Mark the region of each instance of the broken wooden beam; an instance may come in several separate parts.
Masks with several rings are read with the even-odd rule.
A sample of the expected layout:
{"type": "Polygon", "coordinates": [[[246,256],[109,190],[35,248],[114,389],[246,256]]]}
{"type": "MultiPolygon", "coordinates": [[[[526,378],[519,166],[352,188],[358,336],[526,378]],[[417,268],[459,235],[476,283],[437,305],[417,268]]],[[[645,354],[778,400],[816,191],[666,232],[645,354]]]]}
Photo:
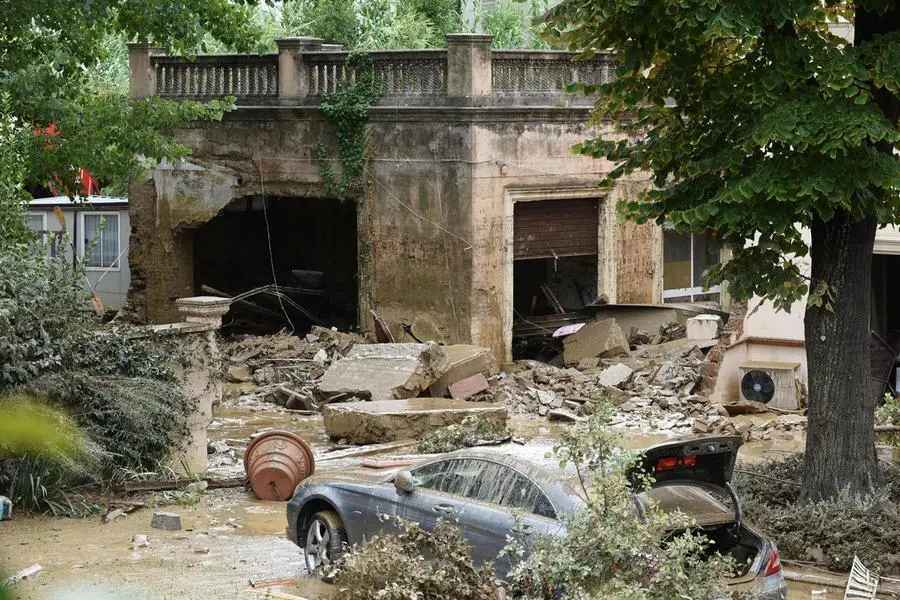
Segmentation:
{"type": "MultiPolygon", "coordinates": [[[[198,480],[187,478],[175,478],[173,479],[137,481],[129,482],[124,483],[124,490],[129,493],[139,492],[162,491],[175,490],[183,488],[198,480]]],[[[214,477],[204,478],[210,489],[241,487],[245,485],[246,478],[242,476],[238,477],[214,477]]]]}

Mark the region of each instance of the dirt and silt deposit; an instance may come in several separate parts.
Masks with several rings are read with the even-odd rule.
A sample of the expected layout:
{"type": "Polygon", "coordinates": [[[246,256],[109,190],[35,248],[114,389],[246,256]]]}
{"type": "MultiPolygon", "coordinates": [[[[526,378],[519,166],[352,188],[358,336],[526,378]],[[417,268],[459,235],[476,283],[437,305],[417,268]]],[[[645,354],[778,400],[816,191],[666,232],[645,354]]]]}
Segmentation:
{"type": "MultiPolygon", "coordinates": [[[[98,516],[82,519],[55,519],[47,517],[18,517],[0,524],[5,571],[14,573],[37,562],[44,568],[39,574],[14,585],[19,598],[262,598],[249,580],[295,580],[275,589],[306,598],[328,597],[331,588],[306,574],[297,547],[284,539],[284,503],[259,501],[243,488],[206,490],[194,506],[167,506],[166,510],[182,515],[181,531],[150,529],[152,508],[143,508],[106,524],[98,516]],[[141,545],[139,536],[147,536],[149,545],[141,545]]],[[[663,353],[652,359],[603,359],[582,369],[556,367],[528,360],[489,375],[489,386],[468,399],[506,405],[512,437],[526,444],[522,450],[542,456],[551,449],[562,430],[588,413],[593,402],[603,399],[617,404],[614,422],[632,447],[639,448],[678,434],[691,433],[706,424],[710,431],[737,432],[749,439],[740,452],[742,460],[758,460],[798,450],[803,442],[801,418],[796,415],[757,414],[730,416],[699,393],[701,356],[688,346],[663,346],[663,353]]],[[[254,434],[269,429],[288,429],[303,438],[315,451],[318,473],[365,469],[359,455],[329,460],[332,451],[349,449],[346,440],[332,439],[326,432],[320,410],[327,400],[318,393],[317,384],[332,365],[347,355],[354,345],[369,342],[360,336],[316,329],[306,338],[278,336],[237,340],[223,344],[227,362],[226,399],[214,409],[214,419],[209,429],[210,472],[222,476],[241,475],[243,449],[254,434]]],[[[791,597],[810,598],[809,586],[791,597]]],[[[398,448],[390,454],[410,453],[410,448],[398,448]]],[[[833,590],[821,597],[841,597],[833,590]]]]}

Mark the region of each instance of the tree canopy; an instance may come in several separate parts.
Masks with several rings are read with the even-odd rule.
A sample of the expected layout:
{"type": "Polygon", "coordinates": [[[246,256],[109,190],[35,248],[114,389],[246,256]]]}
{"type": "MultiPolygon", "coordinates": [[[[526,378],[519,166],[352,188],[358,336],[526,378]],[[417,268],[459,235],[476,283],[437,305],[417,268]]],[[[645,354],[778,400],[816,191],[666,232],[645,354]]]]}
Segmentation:
{"type": "MultiPolygon", "coordinates": [[[[880,223],[894,223],[900,216],[900,160],[878,147],[900,140],[895,117],[882,112],[875,97],[879,88],[895,94],[900,84],[900,31],[877,36],[854,48],[828,29],[841,16],[853,17],[848,3],[793,0],[698,1],[568,0],[552,11],[553,33],[577,49],[611,47],[619,53],[620,65],[614,83],[584,90],[599,97],[597,118],[615,118],[627,139],[586,141],[578,150],[594,157],[606,157],[619,163],[611,180],[636,171],[651,172],[655,186],[643,198],[625,203],[624,214],[640,221],[668,222],[680,231],[712,231],[732,252],[732,259],[708,272],[709,284],[726,281],[735,297],[761,296],[786,309],[810,290],[794,258],[809,254],[797,225],[809,225],[814,218],[829,219],[841,209],[856,217],[875,216],[880,223]]],[[[811,282],[820,295],[827,281],[811,282]]]]}
{"type": "Polygon", "coordinates": [[[642,195],[625,199],[619,207],[625,218],[671,226],[680,232],[709,231],[732,252],[729,260],[708,270],[704,281],[708,286],[725,281],[735,298],[761,297],[788,311],[794,302],[808,298],[805,322],[810,374],[809,426],[806,486],[810,497],[830,496],[843,486],[862,492],[876,479],[868,349],[871,257],[876,225],[900,221],[900,159],[897,155],[900,78],[900,10],[895,0],[565,0],[547,15],[548,36],[588,55],[610,48],[619,56],[615,82],[580,89],[597,97],[594,121],[614,121],[617,134],[578,145],[576,152],[617,163],[606,183],[634,173],[647,173],[653,185],[642,195]],[[855,25],[854,44],[834,34],[828,26],[843,18],[855,25]],[[812,272],[806,275],[797,259],[811,256],[812,272]],[[805,241],[804,230],[811,233],[812,243],[805,241]]]}
{"type": "Polygon", "coordinates": [[[125,180],[139,169],[139,161],[183,157],[188,151],[162,132],[192,119],[217,119],[231,104],[226,100],[203,104],[192,102],[175,103],[153,98],[137,101],[128,100],[120,83],[126,62],[120,40],[147,42],[169,51],[193,54],[211,38],[245,51],[255,50],[261,30],[253,16],[255,0],[199,0],[187,3],[170,0],[12,0],[0,10],[0,104],[4,161],[0,184],[3,204],[9,209],[21,200],[23,185],[45,186],[51,181],[58,190],[74,196],[82,192],[78,169],[84,168],[102,180],[125,180]]]}

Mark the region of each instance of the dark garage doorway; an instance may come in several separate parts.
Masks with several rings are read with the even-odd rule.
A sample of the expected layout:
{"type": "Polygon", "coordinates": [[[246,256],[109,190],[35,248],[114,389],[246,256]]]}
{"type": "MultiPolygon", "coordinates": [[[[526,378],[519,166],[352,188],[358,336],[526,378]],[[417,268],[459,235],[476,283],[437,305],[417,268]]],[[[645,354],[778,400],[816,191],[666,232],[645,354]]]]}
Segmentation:
{"type": "Polygon", "coordinates": [[[211,290],[233,296],[264,286],[271,286],[269,292],[257,294],[233,305],[225,320],[226,331],[233,333],[270,333],[293,327],[299,333],[316,324],[347,329],[357,325],[357,221],[355,204],[332,199],[288,197],[245,197],[233,201],[220,214],[197,230],[194,236],[194,284],[196,294],[210,294],[211,290]],[[285,295],[280,299],[274,294],[273,278],[277,281],[279,291],[285,295]],[[283,316],[286,311],[291,323],[283,316]]]}

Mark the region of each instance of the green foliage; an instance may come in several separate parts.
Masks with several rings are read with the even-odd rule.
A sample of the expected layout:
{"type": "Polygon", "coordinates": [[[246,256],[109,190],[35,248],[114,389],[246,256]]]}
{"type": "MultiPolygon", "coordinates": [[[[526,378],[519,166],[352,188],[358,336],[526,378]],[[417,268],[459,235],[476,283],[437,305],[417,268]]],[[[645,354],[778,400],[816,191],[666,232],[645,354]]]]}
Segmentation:
{"type": "Polygon", "coordinates": [[[882,475],[885,484],[873,494],[863,497],[842,493],[833,498],[818,502],[800,503],[800,497],[803,460],[802,455],[794,455],[787,459],[740,466],[734,484],[741,495],[747,519],[761,525],[776,540],[782,557],[802,561],[814,561],[834,571],[848,571],[855,554],[870,568],[881,574],[897,573],[896,551],[900,544],[900,473],[896,467],[884,468],[882,475]]]}
{"type": "Polygon", "coordinates": [[[538,19],[548,8],[547,0],[536,0],[526,3],[509,0],[501,0],[490,10],[481,12],[478,16],[485,33],[493,35],[492,46],[496,48],[549,48],[548,44],[541,37],[546,26],[538,19]]]}
{"type": "MultiPolygon", "coordinates": [[[[565,598],[592,599],[600,598],[666,600],[679,598],[708,599],[726,596],[724,578],[734,566],[733,561],[710,552],[708,539],[690,530],[693,524],[684,514],[667,514],[654,505],[648,506],[643,519],[639,518],[629,479],[646,487],[651,479],[633,474],[634,456],[620,446],[621,436],[609,428],[611,410],[610,406],[599,406],[590,418],[565,433],[560,447],[554,449],[562,467],[574,466],[587,501],[587,508],[576,515],[564,517],[567,533],[563,536],[538,536],[533,540],[529,555],[509,573],[514,597],[541,600],[558,598],[561,590],[565,598]]],[[[515,555],[524,555],[524,545],[512,545],[506,552],[515,555]]]]}
{"type": "Polygon", "coordinates": [[[82,453],[83,439],[68,415],[58,409],[49,406],[33,397],[23,394],[0,395],[0,458],[20,454],[28,454],[46,459],[52,460],[56,457],[75,458],[82,453]]]}
{"type": "Polygon", "coordinates": [[[460,423],[443,427],[429,434],[416,445],[414,451],[423,454],[428,454],[450,452],[466,447],[474,446],[478,441],[490,441],[508,439],[511,435],[504,422],[498,420],[476,416],[468,416],[460,423]]]}
{"type": "Polygon", "coordinates": [[[597,99],[593,122],[615,122],[615,136],[589,140],[575,148],[579,154],[612,160],[616,165],[607,183],[641,173],[651,173],[654,187],[620,202],[624,216],[639,222],[671,223],[678,231],[711,231],[733,252],[730,262],[711,268],[704,279],[707,286],[726,281],[734,298],[761,296],[784,310],[815,286],[819,305],[827,303],[828,282],[808,282],[802,275],[796,259],[809,253],[799,228],[842,212],[858,219],[873,215],[881,224],[900,221],[900,158],[889,151],[900,139],[895,114],[886,114],[877,101],[880,90],[897,90],[900,32],[894,31],[854,47],[828,32],[827,23],[859,3],[774,0],[763,2],[635,2],[631,0],[566,0],[551,11],[547,37],[590,56],[599,48],[612,48],[618,55],[617,79],[612,83],[579,88],[597,99]]]}
{"type": "MultiPolygon", "coordinates": [[[[66,490],[71,486],[112,476],[123,468],[144,469],[155,464],[182,442],[187,431],[187,417],[193,408],[174,376],[170,364],[180,356],[174,342],[139,336],[127,328],[101,328],[98,319],[87,312],[89,306],[83,268],[20,244],[0,249],[0,390],[26,389],[68,411],[84,436],[86,452],[59,451],[51,459],[32,448],[6,452],[0,472],[0,492],[19,499],[23,507],[56,512],[69,510],[76,505],[66,490]]],[[[43,418],[54,413],[38,412],[34,418],[43,418]]]]}
{"type": "Polygon", "coordinates": [[[88,371],[65,371],[43,376],[28,384],[28,389],[41,394],[68,408],[85,434],[104,451],[104,466],[108,474],[122,469],[145,470],[152,468],[175,448],[183,443],[188,433],[187,419],[194,406],[179,385],[170,381],[141,377],[102,377],[88,371]]]}
{"type": "Polygon", "coordinates": [[[396,519],[400,531],[396,535],[377,536],[345,555],[336,568],[335,579],[337,600],[407,600],[414,598],[425,600],[451,598],[461,600],[489,600],[497,597],[498,588],[490,566],[474,568],[468,543],[457,526],[443,519],[439,519],[434,531],[425,531],[417,523],[396,519]]]}
{"type": "MultiPolygon", "coordinates": [[[[885,394],[884,401],[882,405],[876,409],[875,416],[875,422],[879,425],[891,425],[900,426],[900,401],[893,394],[885,394]]],[[[887,433],[881,435],[885,442],[894,447],[900,447],[900,433],[887,433]]]]}
{"type": "Polygon", "coordinates": [[[62,258],[48,258],[41,252],[33,252],[24,244],[0,250],[0,388],[21,384],[43,373],[62,368],[64,359],[74,347],[76,339],[85,332],[88,322],[85,312],[89,302],[84,287],[83,272],[69,264],[62,258]]]}
{"type": "Polygon", "coordinates": [[[24,160],[28,131],[21,120],[9,113],[10,97],[5,93],[0,93],[0,251],[7,247],[27,243],[31,238],[30,233],[25,226],[23,219],[23,185],[26,174],[26,167],[24,160]]]}
{"type": "Polygon", "coordinates": [[[355,71],[355,80],[334,93],[325,97],[320,105],[327,123],[335,128],[337,135],[336,142],[341,170],[340,176],[334,171],[325,141],[319,141],[318,156],[322,178],[326,191],[342,201],[349,199],[357,200],[364,194],[366,181],[367,153],[369,140],[368,109],[377,102],[381,95],[370,60],[364,55],[351,55],[348,59],[348,65],[355,71]]]}
{"type": "Polygon", "coordinates": [[[285,35],[303,35],[323,38],[326,42],[340,44],[349,51],[360,52],[383,49],[444,47],[447,34],[459,31],[461,27],[458,0],[289,0],[281,6],[278,30],[271,32],[274,37],[285,35]]]}
{"type": "MultiPolygon", "coordinates": [[[[124,40],[143,40],[170,51],[191,54],[209,36],[241,51],[255,48],[260,30],[255,25],[253,4],[239,0],[204,0],[178,5],[165,0],[134,1],[102,0],[84,3],[77,0],[39,0],[16,3],[14,10],[5,11],[0,41],[5,49],[0,56],[0,93],[5,94],[4,119],[14,115],[29,133],[23,141],[25,147],[15,155],[23,157],[19,173],[13,173],[16,182],[43,185],[52,180],[72,196],[82,192],[77,170],[84,167],[102,180],[126,180],[139,169],[141,159],[151,162],[182,157],[188,150],[160,132],[194,119],[217,119],[232,103],[219,101],[208,106],[151,100],[131,101],[125,97],[127,67],[124,40]],[[55,125],[58,135],[31,135],[32,131],[42,131],[55,125]]],[[[21,199],[21,195],[3,185],[4,204],[21,199]]],[[[10,172],[0,165],[4,182],[10,172]]]]}

